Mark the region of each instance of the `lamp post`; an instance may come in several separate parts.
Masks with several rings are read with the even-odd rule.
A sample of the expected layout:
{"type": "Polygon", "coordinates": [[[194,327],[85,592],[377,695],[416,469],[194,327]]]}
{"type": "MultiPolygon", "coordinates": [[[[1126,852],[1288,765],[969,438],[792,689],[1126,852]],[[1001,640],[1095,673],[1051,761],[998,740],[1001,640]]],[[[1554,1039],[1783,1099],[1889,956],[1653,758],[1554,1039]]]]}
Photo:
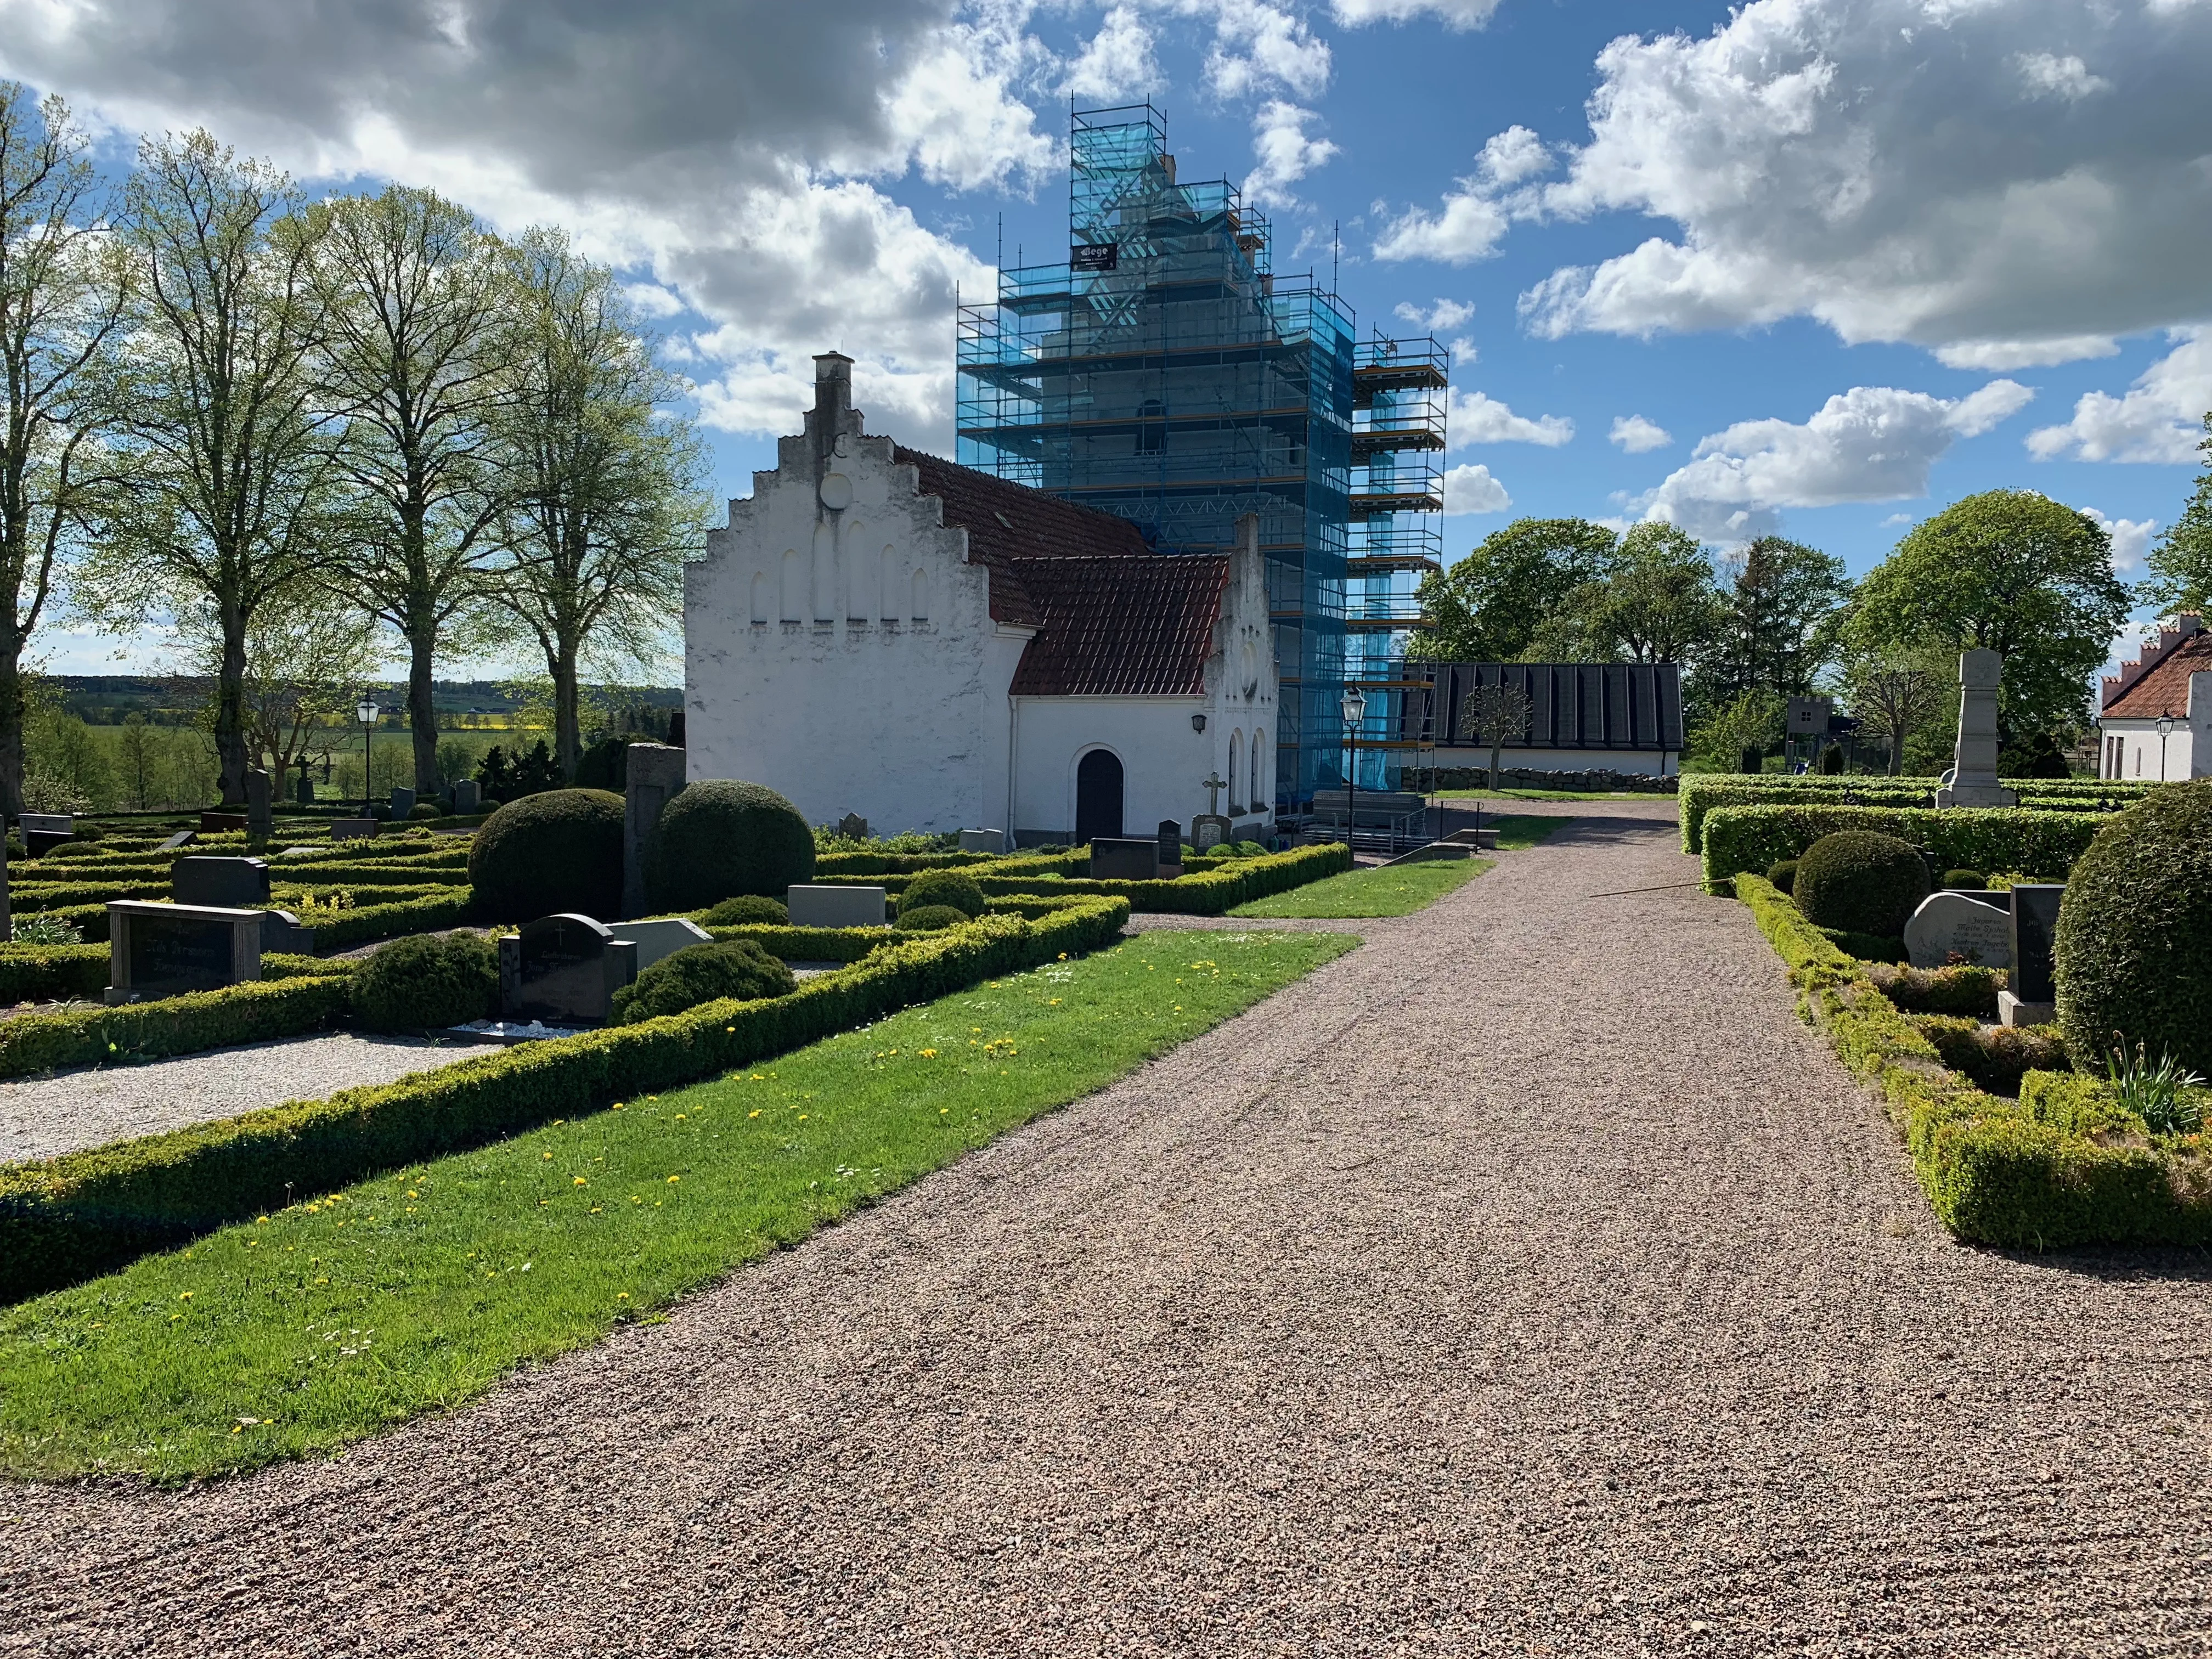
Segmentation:
{"type": "Polygon", "coordinates": [[[1347,769],[1347,845],[1352,848],[1356,866],[1356,844],[1357,732],[1364,715],[1367,700],[1356,685],[1346,689],[1341,699],[1341,713],[1346,728],[1347,769]]]}
{"type": "Polygon", "coordinates": [[[2154,726],[2160,740],[2160,781],[2162,785],[2166,780],[2167,750],[2167,739],[2177,723],[2172,717],[2166,716],[2158,719],[2154,726]]]}
{"type": "Polygon", "coordinates": [[[380,714],[379,705],[365,692],[356,708],[356,715],[364,726],[364,817],[373,814],[373,799],[371,778],[371,750],[374,728],[380,714]]]}

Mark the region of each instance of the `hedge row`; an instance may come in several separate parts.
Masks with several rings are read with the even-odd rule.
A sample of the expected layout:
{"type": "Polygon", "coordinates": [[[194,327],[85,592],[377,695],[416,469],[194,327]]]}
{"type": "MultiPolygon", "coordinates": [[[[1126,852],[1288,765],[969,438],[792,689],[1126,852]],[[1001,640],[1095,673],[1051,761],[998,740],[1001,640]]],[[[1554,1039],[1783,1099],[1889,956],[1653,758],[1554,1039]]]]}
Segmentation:
{"type": "Polygon", "coordinates": [[[915,935],[898,933],[888,927],[811,928],[769,924],[708,927],[706,930],[714,940],[750,939],[760,945],[771,956],[787,962],[831,961],[850,963],[860,960],[882,945],[915,935]]]}
{"type": "Polygon", "coordinates": [[[108,987],[111,952],[105,944],[52,946],[0,945],[0,1005],[9,1006],[27,1001],[55,1001],[99,995],[108,987]]]}
{"type": "Polygon", "coordinates": [[[2113,1109],[2094,1079],[2030,1071],[2022,1079],[2018,1102],[1991,1096],[1947,1067],[1926,1035],[1881,994],[1861,968],[1808,924],[1788,897],[1759,877],[1745,874],[1734,884],[1803,993],[1803,1012],[1823,1028],[1847,1067],[1878,1089],[1903,1134],[1917,1176],[1937,1217],[1954,1236],[1971,1242],[2033,1249],[2109,1243],[2202,1243],[2212,1242],[2212,1140],[2200,1136],[2151,1139],[2141,1121],[2113,1109]]]}
{"type": "Polygon", "coordinates": [[[267,980],[142,1003],[64,1012],[25,1014],[0,1023],[0,1077],[16,1077],[63,1067],[153,1059],[272,1040],[318,1030],[344,1012],[349,1004],[345,974],[267,980]]]}
{"type": "Polygon", "coordinates": [[[1704,872],[1709,884],[1746,872],[1762,872],[1778,861],[1796,857],[1823,835],[1845,830],[1871,830],[1899,837],[1926,848],[1940,867],[2025,872],[2054,879],[2063,877],[2107,820],[2106,815],[2023,808],[1897,809],[1849,806],[1753,805],[1720,807],[1705,817],[1703,833],[1704,872]]]}
{"type": "Polygon", "coordinates": [[[155,882],[41,882],[10,878],[9,900],[12,910],[33,914],[71,906],[122,899],[162,899],[170,896],[171,884],[166,878],[155,882]]]}
{"type": "MultiPolygon", "coordinates": [[[[1703,826],[1709,813],[1720,808],[1741,805],[1844,805],[1838,797],[1848,794],[1850,805],[1894,809],[1933,808],[1937,780],[1778,778],[1765,783],[1754,775],[1711,775],[1686,779],[1680,795],[1679,816],[1683,851],[1694,854],[1703,851],[1703,826]]],[[[2007,781],[2025,803],[2033,803],[2037,810],[2100,813],[2114,811],[2143,793],[2143,787],[2120,783],[2087,785],[2047,781],[2040,790],[2027,787],[2037,781],[2007,781]]]]}
{"type": "MultiPolygon", "coordinates": [[[[1037,875],[974,875],[987,897],[1107,896],[1126,898],[1137,913],[1219,915],[1244,902],[1293,889],[1352,868],[1352,854],[1346,844],[1331,842],[1253,858],[1225,860],[1212,869],[1165,880],[1108,880],[1037,875]]],[[[902,890],[909,878],[888,873],[881,878],[830,877],[829,882],[881,885],[893,895],[902,890]]]]}
{"type": "Polygon", "coordinates": [[[340,913],[331,921],[317,920],[313,928],[317,950],[326,952],[407,933],[448,929],[468,924],[473,915],[473,891],[468,887],[441,888],[423,896],[356,908],[340,913]]]}
{"type": "Polygon", "coordinates": [[[0,1171],[0,1297],[15,1300],[110,1270],[137,1256],[285,1203],[289,1196],[329,1191],[375,1173],[498,1139],[556,1117],[578,1118],[629,1095],[669,1089],[749,1065],[912,1006],[1111,942],[1130,914],[1126,902],[1106,901],[1071,907],[1036,922],[996,917],[892,944],[855,966],[804,982],[788,996],[755,1002],[714,1002],[678,1015],[504,1049],[384,1085],[345,1091],[324,1101],[296,1102],[230,1119],[0,1171]]]}

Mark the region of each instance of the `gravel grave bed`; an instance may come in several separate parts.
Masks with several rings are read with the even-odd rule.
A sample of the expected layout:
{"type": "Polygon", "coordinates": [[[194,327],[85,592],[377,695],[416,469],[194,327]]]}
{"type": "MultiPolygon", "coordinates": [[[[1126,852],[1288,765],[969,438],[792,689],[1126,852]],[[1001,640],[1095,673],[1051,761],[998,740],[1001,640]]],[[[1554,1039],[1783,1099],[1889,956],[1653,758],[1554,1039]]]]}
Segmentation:
{"type": "Polygon", "coordinates": [[[530,1370],[482,1403],[329,1459],[173,1493],[112,1482],[0,1492],[0,1650],[75,1654],[1339,1655],[2110,1656],[2203,1653],[2212,1633],[2205,1367],[2212,1318],[2203,1257],[2147,1252],[2030,1257],[1957,1247],[1932,1220],[1888,1121],[1796,1016],[1779,963],[1741,906],[1688,890],[1592,896],[1696,880],[1666,803],[1541,804],[1580,821],[1410,917],[1359,922],[1367,945],[1115,1085],[593,1349],[530,1370]]]}

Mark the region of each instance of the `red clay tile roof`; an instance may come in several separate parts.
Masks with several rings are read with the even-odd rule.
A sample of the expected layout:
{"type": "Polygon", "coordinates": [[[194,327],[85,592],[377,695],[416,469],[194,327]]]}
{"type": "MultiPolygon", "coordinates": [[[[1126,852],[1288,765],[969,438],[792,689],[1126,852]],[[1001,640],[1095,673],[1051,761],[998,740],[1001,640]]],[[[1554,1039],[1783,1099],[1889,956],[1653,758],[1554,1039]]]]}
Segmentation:
{"type": "Polygon", "coordinates": [[[2199,632],[2181,643],[2117,697],[2106,703],[2102,713],[2108,717],[2132,718],[2186,717],[2189,676],[2193,672],[2212,670],[2212,632],[2199,632]]]}
{"type": "Polygon", "coordinates": [[[921,492],[944,501],[944,523],[969,530],[971,551],[990,557],[1093,556],[1148,551],[1142,533],[1131,522],[931,455],[893,445],[894,461],[918,468],[921,492]]]}
{"type": "Polygon", "coordinates": [[[1043,627],[1026,647],[1009,690],[1015,696],[1176,696],[1200,694],[1231,564],[1226,556],[1138,553],[1101,557],[1054,556],[1018,561],[1019,576],[1044,615],[1043,627]]]}

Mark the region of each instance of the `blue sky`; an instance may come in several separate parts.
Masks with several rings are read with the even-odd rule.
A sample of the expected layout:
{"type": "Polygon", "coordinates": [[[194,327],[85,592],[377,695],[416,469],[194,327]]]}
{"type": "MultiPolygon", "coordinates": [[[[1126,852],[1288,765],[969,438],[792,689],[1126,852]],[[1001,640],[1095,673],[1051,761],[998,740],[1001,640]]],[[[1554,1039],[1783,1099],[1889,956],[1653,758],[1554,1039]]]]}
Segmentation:
{"type": "MultiPolygon", "coordinates": [[[[807,397],[808,354],[833,345],[858,357],[858,397],[877,429],[949,450],[953,289],[988,288],[1000,216],[1007,256],[1049,257],[1064,244],[1066,106],[1151,97],[1186,176],[1237,179],[1274,217],[1277,270],[1328,269],[1332,225],[1341,225],[1340,289],[1367,325],[1412,331],[1411,311],[1457,342],[1453,555],[1517,514],[1670,517],[1717,544],[1776,527],[1870,568],[1911,522],[1975,489],[2027,485],[2100,515],[2127,575],[2190,488],[2197,419],[2211,403],[2212,246],[2211,0],[1755,0],[1745,6],[1504,0],[1118,0],[1118,3],[853,0],[834,10],[729,0],[389,0],[340,9],[273,8],[270,0],[0,0],[0,71],[68,95],[119,160],[140,131],[200,124],[325,190],[396,178],[441,188],[503,228],[550,220],[623,268],[699,392],[723,495],[743,495],[807,397]]],[[[90,667],[91,641],[70,641],[55,665],[90,667]]]]}

